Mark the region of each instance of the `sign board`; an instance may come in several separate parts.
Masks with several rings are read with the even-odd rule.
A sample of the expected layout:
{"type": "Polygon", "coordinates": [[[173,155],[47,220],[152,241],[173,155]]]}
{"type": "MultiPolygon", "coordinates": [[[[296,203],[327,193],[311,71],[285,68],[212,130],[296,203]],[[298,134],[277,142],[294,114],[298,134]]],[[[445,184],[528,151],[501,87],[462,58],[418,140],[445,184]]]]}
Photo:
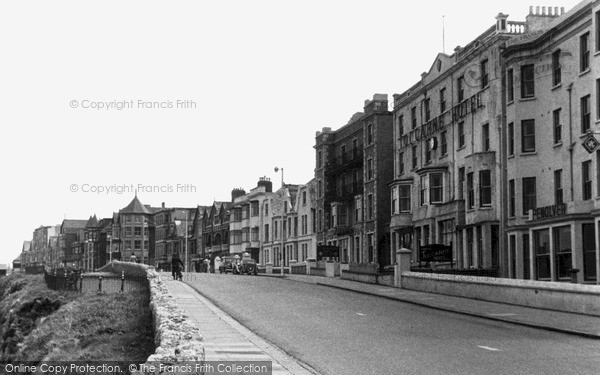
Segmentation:
{"type": "Polygon", "coordinates": [[[420,261],[425,262],[435,261],[436,262],[451,262],[453,259],[452,250],[452,246],[441,244],[431,244],[427,245],[421,245],[419,252],[420,261]]]}
{"type": "Polygon", "coordinates": [[[565,203],[541,207],[533,209],[530,209],[529,214],[529,220],[536,220],[548,218],[565,215],[567,212],[567,205],[565,203]]]}
{"type": "Polygon", "coordinates": [[[330,258],[339,258],[339,247],[335,246],[318,245],[317,248],[317,260],[321,260],[325,257],[330,258]]]}
{"type": "Polygon", "coordinates": [[[594,152],[600,145],[600,142],[592,135],[588,136],[583,142],[583,146],[590,154],[594,152]]]}

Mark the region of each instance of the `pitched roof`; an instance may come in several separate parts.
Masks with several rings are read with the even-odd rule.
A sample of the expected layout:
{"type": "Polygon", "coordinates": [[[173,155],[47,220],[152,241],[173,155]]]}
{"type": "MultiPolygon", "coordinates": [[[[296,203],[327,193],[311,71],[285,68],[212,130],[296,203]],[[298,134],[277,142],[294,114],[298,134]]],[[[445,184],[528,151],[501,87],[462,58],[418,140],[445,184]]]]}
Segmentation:
{"type": "Polygon", "coordinates": [[[151,213],[140,201],[136,195],[129,205],[119,211],[119,214],[149,214],[151,213]]]}
{"type": "Polygon", "coordinates": [[[98,227],[98,221],[96,216],[94,213],[93,217],[91,216],[86,224],[86,228],[98,227]]]}
{"type": "Polygon", "coordinates": [[[83,229],[86,227],[88,220],[80,220],[64,219],[61,226],[61,229],[83,229]]]}

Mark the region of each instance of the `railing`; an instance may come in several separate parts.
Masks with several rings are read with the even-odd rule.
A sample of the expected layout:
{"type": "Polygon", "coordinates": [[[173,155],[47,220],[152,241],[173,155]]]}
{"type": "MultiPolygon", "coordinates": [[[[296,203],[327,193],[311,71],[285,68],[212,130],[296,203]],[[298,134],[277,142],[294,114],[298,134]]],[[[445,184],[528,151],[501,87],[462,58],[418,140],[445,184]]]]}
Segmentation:
{"type": "Polygon", "coordinates": [[[63,270],[55,271],[46,271],[44,274],[44,279],[48,288],[55,290],[71,291],[91,293],[117,293],[133,291],[147,291],[149,287],[147,276],[131,275],[125,275],[123,271],[122,275],[104,273],[100,274],[84,274],[77,270],[63,270]]]}

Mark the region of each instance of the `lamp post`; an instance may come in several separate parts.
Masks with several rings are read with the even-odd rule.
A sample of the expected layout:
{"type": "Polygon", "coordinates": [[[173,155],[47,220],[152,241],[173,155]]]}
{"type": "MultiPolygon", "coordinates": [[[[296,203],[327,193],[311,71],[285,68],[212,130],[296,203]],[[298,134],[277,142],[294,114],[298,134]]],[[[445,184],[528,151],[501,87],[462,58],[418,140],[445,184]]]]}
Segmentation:
{"type": "Polygon", "coordinates": [[[184,272],[188,272],[188,213],[187,209],[184,211],[186,216],[185,217],[185,257],[184,272]]]}
{"type": "Polygon", "coordinates": [[[285,205],[284,196],[285,198],[284,189],[284,170],[282,166],[282,168],[275,167],[274,170],[276,174],[281,168],[281,197],[282,202],[281,209],[281,273],[282,279],[284,276],[284,259],[285,261],[284,238],[285,234],[284,225],[285,218],[284,211],[284,203],[285,205]]]}
{"type": "Polygon", "coordinates": [[[112,235],[108,235],[109,243],[109,263],[112,263],[112,254],[113,250],[112,245],[112,235]]]}

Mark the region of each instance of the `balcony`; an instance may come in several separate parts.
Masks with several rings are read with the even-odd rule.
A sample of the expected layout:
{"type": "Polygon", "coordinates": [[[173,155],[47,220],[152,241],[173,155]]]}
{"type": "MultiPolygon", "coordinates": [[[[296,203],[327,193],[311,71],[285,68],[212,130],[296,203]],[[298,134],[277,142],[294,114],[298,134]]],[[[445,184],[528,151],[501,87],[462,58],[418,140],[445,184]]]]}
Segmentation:
{"type": "Polygon", "coordinates": [[[334,201],[349,201],[353,200],[355,196],[363,193],[363,181],[358,181],[355,184],[349,185],[338,186],[335,192],[334,201]]]}
{"type": "Polygon", "coordinates": [[[327,172],[336,174],[337,173],[363,165],[363,152],[357,149],[337,156],[331,160],[331,162],[327,164],[328,168],[327,172]]]}

